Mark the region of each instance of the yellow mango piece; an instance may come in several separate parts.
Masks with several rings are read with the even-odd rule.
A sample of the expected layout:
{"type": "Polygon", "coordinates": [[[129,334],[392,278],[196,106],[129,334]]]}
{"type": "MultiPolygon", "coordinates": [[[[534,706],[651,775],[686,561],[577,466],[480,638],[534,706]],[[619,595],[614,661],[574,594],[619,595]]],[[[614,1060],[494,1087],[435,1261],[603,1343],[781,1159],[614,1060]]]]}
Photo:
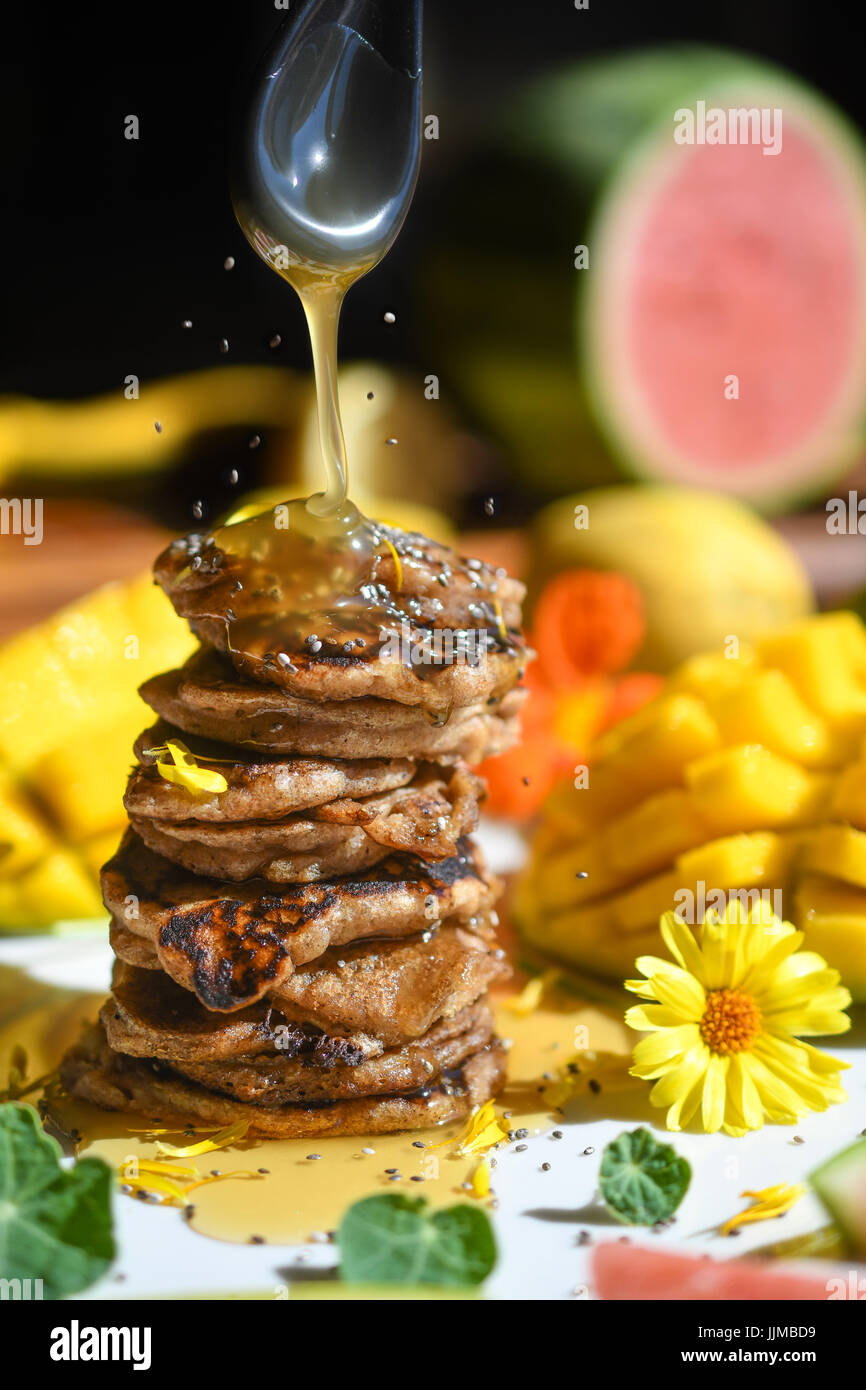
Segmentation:
{"type": "Polygon", "coordinates": [[[705,653],[688,658],[671,674],[666,690],[692,694],[707,701],[716,698],[720,692],[737,689],[749,679],[755,668],[754,650],[746,644],[741,644],[737,657],[727,657],[721,653],[705,653]]]}
{"type": "Polygon", "coordinates": [[[859,829],[866,830],[866,759],[861,759],[843,770],[837,778],[832,791],[828,812],[829,818],[847,821],[859,829]]]}
{"type": "Polygon", "coordinates": [[[120,723],[103,731],[85,734],[43,756],[30,771],[28,781],[48,808],[67,838],[75,844],[122,824],[124,817],[122,799],[133,758],[132,743],[146,722],[140,702],[139,707],[120,723]]]}
{"type": "Polygon", "coordinates": [[[685,779],[697,811],[711,829],[712,836],[792,825],[810,825],[826,814],[832,783],[830,775],[805,772],[794,763],[775,754],[758,744],[747,744],[721,750],[695,762],[686,769],[685,779]]]}
{"type": "Polygon", "coordinates": [[[797,885],[794,900],[794,924],[806,934],[805,948],[821,954],[830,966],[840,971],[843,983],[851,992],[856,1001],[866,1001],[866,890],[841,883],[821,875],[806,875],[797,885]]]}
{"type": "Polygon", "coordinates": [[[841,766],[851,755],[854,746],[851,736],[828,726],[827,722],[804,703],[791,681],[781,670],[753,670],[741,684],[720,690],[708,697],[708,706],[717,722],[723,739],[728,743],[759,743],[773,752],[796,761],[809,768],[823,769],[841,766]]]}
{"type": "Polygon", "coordinates": [[[0,929],[15,932],[43,929],[59,920],[93,919],[105,916],[99,893],[92,877],[75,854],[57,849],[19,877],[0,880],[0,929]]]}
{"type": "Polygon", "coordinates": [[[99,873],[102,867],[118,848],[126,824],[124,821],[111,829],[103,832],[86,841],[77,848],[86,869],[93,875],[94,881],[98,882],[99,873]]]}
{"type": "Polygon", "coordinates": [[[163,669],[182,663],[195,645],[186,624],[176,616],[164,594],[154,586],[149,573],[129,582],[108,584],[0,646],[0,757],[14,769],[26,768],[51,751],[92,732],[117,726],[143,711],[136,689],[144,680],[163,669]]]}
{"type": "Polygon", "coordinates": [[[676,694],[656,700],[610,731],[591,748],[589,758],[589,786],[572,792],[572,833],[586,833],[629,809],[649,795],[681,784],[685,767],[694,760],[709,753],[720,745],[718,728],[701,701],[693,696],[676,694]]]}
{"type": "Polygon", "coordinates": [[[805,833],[803,841],[802,858],[802,871],[822,874],[866,887],[866,832],[842,825],[829,824],[805,833]]]}
{"type": "Polygon", "coordinates": [[[689,886],[703,882],[707,892],[717,889],[753,888],[760,885],[786,890],[795,857],[801,849],[802,838],[811,832],[794,832],[784,833],[769,831],[731,835],[717,839],[679,856],[676,867],[679,884],[689,886]]]}
{"type": "Polygon", "coordinates": [[[841,727],[862,729],[866,719],[866,655],[862,625],[854,613],[841,612],[818,615],[792,628],[763,638],[757,647],[762,665],[779,669],[790,678],[805,703],[841,727]]]}
{"type": "Polygon", "coordinates": [[[684,790],[676,788],[648,798],[633,809],[615,818],[602,830],[552,856],[546,861],[540,891],[543,904],[557,910],[618,892],[634,881],[671,867],[678,854],[711,838],[709,828],[696,811],[692,798],[684,790]]]}
{"type": "Polygon", "coordinates": [[[43,822],[36,810],[5,774],[0,779],[0,877],[14,876],[33,864],[48,851],[51,841],[43,822]]]}

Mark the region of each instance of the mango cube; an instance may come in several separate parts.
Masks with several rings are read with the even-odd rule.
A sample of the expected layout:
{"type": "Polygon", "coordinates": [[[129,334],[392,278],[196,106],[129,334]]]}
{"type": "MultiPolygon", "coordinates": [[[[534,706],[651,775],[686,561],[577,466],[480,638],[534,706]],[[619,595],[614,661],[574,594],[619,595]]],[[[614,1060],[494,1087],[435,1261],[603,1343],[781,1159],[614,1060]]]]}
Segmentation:
{"type": "Polygon", "coordinates": [[[837,882],[823,875],[803,876],[796,889],[794,919],[798,927],[806,933],[806,948],[816,951],[824,957],[830,966],[839,970],[855,1001],[866,1002],[866,889],[837,882]]]}
{"type": "Polygon", "coordinates": [[[866,717],[866,657],[862,625],[853,613],[831,613],[817,616],[785,632],[765,637],[759,644],[759,656],[765,666],[778,668],[789,677],[805,703],[842,728],[860,724],[866,717]]]}
{"type": "Polygon", "coordinates": [[[803,838],[802,869],[807,872],[824,874],[866,888],[866,832],[844,825],[828,824],[806,833],[803,838]]]}
{"type": "Polygon", "coordinates": [[[831,790],[830,776],[807,773],[795,764],[756,744],[747,744],[724,749],[687,767],[685,777],[696,809],[715,835],[813,823],[826,813],[831,790]]]}

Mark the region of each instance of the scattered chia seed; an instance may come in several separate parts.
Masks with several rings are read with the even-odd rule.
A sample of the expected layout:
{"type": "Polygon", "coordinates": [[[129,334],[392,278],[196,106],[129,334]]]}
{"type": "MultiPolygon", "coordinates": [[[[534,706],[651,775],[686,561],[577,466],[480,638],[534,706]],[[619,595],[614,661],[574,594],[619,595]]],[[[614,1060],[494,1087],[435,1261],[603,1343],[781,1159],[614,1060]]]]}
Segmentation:
{"type": "Polygon", "coordinates": [[[227,480],[229,484],[233,486],[238,484],[239,476],[237,469],[233,469],[229,472],[227,480]]]}
{"type": "Polygon", "coordinates": [[[260,435],[256,434],[249,439],[248,446],[250,450],[255,450],[261,445],[261,439],[260,435]]]}
{"type": "Polygon", "coordinates": [[[595,1094],[599,1094],[602,1088],[600,1082],[595,1078],[590,1078],[589,1083],[588,1081],[589,1089],[595,1094]]]}
{"type": "Polygon", "coordinates": [[[586,880],[589,876],[587,871],[578,871],[575,876],[578,880],[586,880]]]}
{"type": "Polygon", "coordinates": [[[581,1230],[578,1235],[577,1240],[578,1246],[586,1246],[592,1244],[592,1236],[588,1230],[581,1230]]]}
{"type": "Polygon", "coordinates": [[[421,1175],[411,1175],[410,1179],[412,1182],[421,1183],[425,1181],[424,1177],[421,1175]]]}
{"type": "Polygon", "coordinates": [[[484,502],[484,508],[486,515],[492,517],[495,511],[495,505],[493,497],[487,497],[484,502]]]}
{"type": "Polygon", "coordinates": [[[311,1153],[306,1156],[308,1161],[314,1161],[322,1159],[322,1155],[318,1153],[311,1153]]]}
{"type": "Polygon", "coordinates": [[[264,1245],[266,1242],[264,1237],[256,1234],[257,1235],[251,1235],[249,1239],[249,1243],[255,1245],[264,1245]]]}
{"type": "Polygon", "coordinates": [[[520,1153],[526,1151],[529,1145],[523,1144],[517,1144],[515,1147],[514,1152],[520,1153]]]}
{"type": "Polygon", "coordinates": [[[270,1173],[269,1169],[262,1167],[257,1170],[259,1174],[266,1175],[270,1173]]]}
{"type": "Polygon", "coordinates": [[[416,1148],[423,1149],[427,1147],[424,1141],[417,1140],[412,1142],[412,1146],[416,1148]]]}
{"type": "Polygon", "coordinates": [[[805,1139],[799,1135],[795,1135],[793,1138],[793,1144],[800,1145],[805,1143],[805,1139]]]}
{"type": "Polygon", "coordinates": [[[277,333],[270,338],[268,346],[272,349],[276,349],[280,347],[281,343],[281,335],[277,333]]]}
{"type": "Polygon", "coordinates": [[[392,437],[385,440],[385,444],[388,446],[394,446],[398,444],[398,439],[392,437]]]}
{"type": "Polygon", "coordinates": [[[587,1146],[583,1151],[583,1156],[590,1156],[594,1154],[595,1150],[593,1146],[587,1146]]]}
{"type": "Polygon", "coordinates": [[[223,354],[227,354],[229,351],[229,344],[228,339],[224,337],[220,340],[219,345],[219,351],[223,354]]]}
{"type": "Polygon", "coordinates": [[[158,434],[162,434],[162,427],[161,422],[155,420],[154,425],[155,430],[158,434]]]}
{"type": "Polygon", "coordinates": [[[546,1172],[551,1171],[551,1165],[548,1161],[541,1164],[541,1171],[546,1172]]]}
{"type": "Polygon", "coordinates": [[[384,314],[384,322],[389,325],[393,325],[396,321],[396,315],[391,311],[386,311],[384,314]]]}
{"type": "Polygon", "coordinates": [[[231,256],[227,256],[224,261],[224,270],[229,271],[233,269],[235,265],[235,259],[231,256]]]}
{"type": "Polygon", "coordinates": [[[563,1138],[563,1132],[560,1130],[553,1130],[551,1137],[555,1140],[559,1140],[563,1138]]]}
{"type": "Polygon", "coordinates": [[[375,1154],[375,1149],[371,1147],[364,1147],[362,1150],[362,1154],[370,1156],[375,1154]]]}

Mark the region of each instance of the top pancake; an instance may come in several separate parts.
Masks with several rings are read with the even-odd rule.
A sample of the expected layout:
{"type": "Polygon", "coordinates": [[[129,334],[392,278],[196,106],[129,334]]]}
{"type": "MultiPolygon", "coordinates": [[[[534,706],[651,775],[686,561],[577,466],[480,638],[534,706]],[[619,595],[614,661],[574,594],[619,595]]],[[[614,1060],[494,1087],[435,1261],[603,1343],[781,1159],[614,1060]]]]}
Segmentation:
{"type": "MultiPolygon", "coordinates": [[[[440,711],[501,697],[519,678],[528,655],[519,632],[523,585],[480,560],[461,558],[453,550],[421,536],[378,525],[379,546],[362,590],[371,594],[376,614],[381,613],[380,639],[360,648],[318,623],[319,632],[299,636],[291,613],[282,616],[271,595],[279,592],[274,574],[217,546],[212,538],[194,535],[170,545],[157,560],[154,573],[175,608],[204,644],[228,655],[239,672],[256,682],[278,686],[304,700],[324,701],[373,697],[440,711]],[[245,627],[242,645],[231,636],[242,601],[245,627]]],[[[219,535],[224,539],[233,529],[226,526],[219,535]]]]}

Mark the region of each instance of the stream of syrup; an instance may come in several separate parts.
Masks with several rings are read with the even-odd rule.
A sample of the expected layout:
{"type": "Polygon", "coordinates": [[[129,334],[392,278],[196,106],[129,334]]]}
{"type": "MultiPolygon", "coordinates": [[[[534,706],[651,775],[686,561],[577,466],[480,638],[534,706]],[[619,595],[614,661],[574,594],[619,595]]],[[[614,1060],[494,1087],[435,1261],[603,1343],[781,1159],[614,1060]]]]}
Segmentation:
{"type": "Polygon", "coordinates": [[[226,620],[230,647],[238,651],[316,654],[324,641],[359,656],[375,654],[381,628],[396,617],[392,596],[375,578],[376,561],[384,546],[379,531],[348,501],[348,470],[336,379],[339,314],[348,289],[382,260],[396,237],[412,199],[420,165],[422,0],[312,0],[282,28],[259,68],[233,154],[232,197],[238,222],[256,252],[299,295],[310,331],[325,490],[216,532],[211,545],[234,584],[218,615],[226,620]]]}

